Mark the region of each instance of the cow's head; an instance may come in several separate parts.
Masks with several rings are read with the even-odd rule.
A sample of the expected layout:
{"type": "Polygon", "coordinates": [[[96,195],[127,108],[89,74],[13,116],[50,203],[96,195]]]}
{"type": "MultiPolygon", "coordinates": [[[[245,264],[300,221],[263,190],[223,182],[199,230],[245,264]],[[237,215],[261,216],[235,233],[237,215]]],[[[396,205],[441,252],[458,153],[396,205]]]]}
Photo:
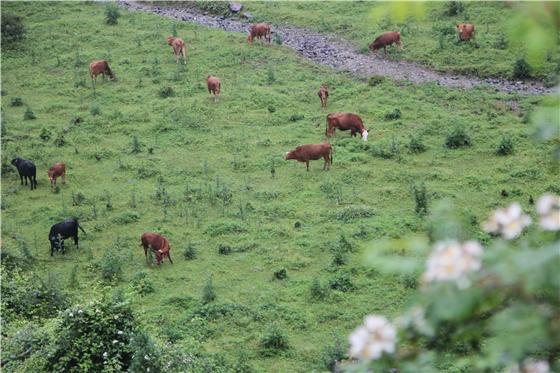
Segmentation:
{"type": "Polygon", "coordinates": [[[292,152],[286,152],[283,157],[284,160],[288,160],[292,159],[292,152]]]}
{"type": "Polygon", "coordinates": [[[173,36],[169,36],[168,35],[167,40],[168,45],[170,45],[170,47],[175,39],[173,36]]]}
{"type": "Polygon", "coordinates": [[[47,173],[50,181],[53,182],[54,180],[54,171],[53,169],[49,169],[47,173]]]}
{"type": "Polygon", "coordinates": [[[365,141],[367,141],[368,137],[368,129],[364,129],[361,134],[362,135],[362,139],[365,141]]]}
{"type": "Polygon", "coordinates": [[[19,163],[20,163],[22,159],[19,157],[17,157],[11,160],[11,164],[17,167],[19,163]]]}

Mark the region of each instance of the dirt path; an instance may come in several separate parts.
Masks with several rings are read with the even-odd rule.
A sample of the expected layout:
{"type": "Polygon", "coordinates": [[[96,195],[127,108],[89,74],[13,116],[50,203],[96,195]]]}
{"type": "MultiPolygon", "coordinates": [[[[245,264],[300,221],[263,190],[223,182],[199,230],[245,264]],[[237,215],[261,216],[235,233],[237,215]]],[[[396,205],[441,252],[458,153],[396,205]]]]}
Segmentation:
{"type": "MultiPolygon", "coordinates": [[[[329,66],[340,71],[346,71],[362,77],[369,77],[373,75],[382,75],[397,80],[406,80],[416,83],[434,82],[443,86],[468,89],[484,84],[497,91],[512,93],[513,92],[533,95],[550,93],[553,89],[543,87],[540,82],[530,82],[512,81],[500,79],[484,79],[449,73],[440,73],[410,62],[385,60],[381,54],[359,54],[352,45],[338,37],[331,35],[325,35],[294,27],[284,26],[275,26],[272,31],[279,35],[283,44],[292,48],[299,54],[317,63],[329,66]]],[[[247,33],[250,26],[249,22],[243,22],[238,19],[205,14],[191,8],[176,8],[146,5],[133,1],[119,1],[120,5],[130,10],[149,12],[180,20],[194,22],[207,27],[218,28],[231,32],[240,32],[247,33]]]]}

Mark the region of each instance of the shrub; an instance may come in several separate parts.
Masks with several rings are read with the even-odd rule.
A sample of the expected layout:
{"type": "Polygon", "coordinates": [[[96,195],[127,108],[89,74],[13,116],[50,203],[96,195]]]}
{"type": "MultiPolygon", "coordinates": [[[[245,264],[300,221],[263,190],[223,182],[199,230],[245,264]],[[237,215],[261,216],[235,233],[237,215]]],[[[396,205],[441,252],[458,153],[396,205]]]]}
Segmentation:
{"type": "Polygon", "coordinates": [[[231,14],[227,2],[217,1],[211,1],[197,0],[195,3],[198,8],[206,12],[217,15],[221,15],[225,16],[231,14]]]}
{"type": "Polygon", "coordinates": [[[72,205],[75,206],[79,206],[84,202],[86,198],[84,194],[80,192],[75,192],[77,193],[72,192],[72,205]]]}
{"type": "Polygon", "coordinates": [[[231,234],[242,233],[246,231],[246,228],[242,225],[234,221],[223,221],[221,222],[217,222],[212,224],[206,229],[206,233],[213,237],[227,234],[231,234]]]}
{"type": "Polygon", "coordinates": [[[123,263],[121,257],[114,255],[111,250],[115,250],[117,248],[111,248],[107,249],[105,253],[101,259],[97,264],[98,269],[102,280],[108,282],[117,282],[121,279],[122,275],[122,269],[123,263]]]}
{"type": "Polygon", "coordinates": [[[259,343],[262,350],[263,355],[268,356],[276,355],[280,352],[289,348],[289,343],[287,335],[278,325],[272,323],[261,338],[259,343]]]}
{"type": "Polygon", "coordinates": [[[455,127],[448,135],[445,142],[445,146],[449,148],[457,148],[465,146],[471,146],[471,138],[467,135],[462,127],[455,127]]]}
{"type": "Polygon", "coordinates": [[[512,154],[514,151],[514,145],[510,137],[506,136],[503,136],[496,150],[496,154],[499,155],[504,156],[512,154]]]}
{"type": "Polygon", "coordinates": [[[222,255],[228,255],[232,252],[232,248],[230,246],[222,244],[219,244],[218,249],[218,253],[222,255]]]}
{"type": "Polygon", "coordinates": [[[168,86],[160,88],[159,92],[159,96],[163,98],[171,97],[175,95],[175,93],[172,87],[168,86]]]}
{"type": "Polygon", "coordinates": [[[60,147],[64,146],[66,143],[63,133],[59,133],[53,142],[55,146],[60,147]]]}
{"type": "Polygon", "coordinates": [[[321,283],[321,282],[318,278],[314,278],[311,284],[309,289],[311,298],[314,300],[323,300],[327,297],[328,293],[328,287],[321,283]]]}
{"type": "Polygon", "coordinates": [[[277,110],[276,109],[273,105],[269,105],[267,108],[269,112],[269,113],[273,113],[277,110]]]}
{"type": "Polygon", "coordinates": [[[183,255],[186,260],[192,260],[196,258],[196,249],[195,245],[191,242],[188,242],[184,250],[183,255]]]}
{"type": "Polygon", "coordinates": [[[280,45],[283,43],[283,39],[282,38],[278,33],[274,33],[272,40],[275,44],[280,45]]]}
{"type": "Polygon", "coordinates": [[[426,189],[424,183],[421,183],[412,185],[412,190],[415,201],[415,212],[420,215],[426,215],[428,211],[428,206],[426,189]]]}
{"type": "Polygon", "coordinates": [[[135,333],[130,342],[130,349],[133,353],[128,371],[129,372],[139,372],[160,373],[162,370],[162,364],[160,360],[161,351],[157,350],[154,343],[145,332],[141,331],[142,332],[135,333]]]}
{"type": "Polygon", "coordinates": [[[348,273],[344,272],[338,272],[333,275],[329,281],[329,285],[331,289],[340,290],[338,291],[347,292],[353,290],[354,286],[352,282],[351,277],[348,273]]]}
{"type": "Polygon", "coordinates": [[[120,225],[128,224],[136,222],[140,219],[140,216],[138,212],[134,211],[126,211],[117,216],[113,219],[113,222],[120,225]]]}
{"type": "Polygon", "coordinates": [[[341,221],[345,222],[349,222],[358,219],[368,218],[374,216],[374,212],[369,206],[361,205],[352,205],[346,207],[339,210],[335,213],[335,219],[341,221]]]}
{"type": "Polygon", "coordinates": [[[336,266],[340,266],[346,264],[347,260],[346,252],[340,249],[336,248],[334,251],[332,263],[332,265],[336,266]]]}
{"type": "Polygon", "coordinates": [[[408,142],[407,147],[410,153],[418,154],[423,152],[426,151],[426,147],[422,141],[421,137],[411,136],[409,143],[408,142]]]}
{"type": "Polygon", "coordinates": [[[333,335],[329,338],[328,344],[320,351],[319,358],[324,368],[331,372],[335,372],[337,363],[346,358],[347,353],[348,349],[348,344],[345,338],[339,336],[333,335]]]}
{"type": "Polygon", "coordinates": [[[49,131],[44,127],[43,127],[39,136],[43,141],[47,141],[49,140],[51,136],[49,131]]]}
{"type": "Polygon", "coordinates": [[[92,105],[91,109],[90,110],[90,114],[94,116],[96,116],[101,114],[101,110],[98,105],[92,105]]]}
{"type": "Polygon", "coordinates": [[[384,118],[386,120],[395,120],[401,118],[401,113],[400,109],[396,108],[391,112],[389,112],[385,113],[384,118]]]}
{"type": "Polygon", "coordinates": [[[106,24],[113,25],[114,25],[118,24],[118,19],[121,15],[118,7],[114,4],[108,4],[105,8],[105,20],[106,24]]]}
{"type": "Polygon", "coordinates": [[[131,153],[135,154],[141,152],[141,146],[138,136],[134,135],[131,142],[132,148],[131,153]]]}
{"type": "Polygon", "coordinates": [[[369,86],[376,86],[385,82],[385,77],[380,75],[374,75],[369,78],[368,83],[369,86]]]}
{"type": "Polygon", "coordinates": [[[23,106],[23,101],[21,97],[16,97],[18,96],[11,98],[11,106],[17,107],[19,106],[23,106]]]}
{"type": "Polygon", "coordinates": [[[36,116],[29,106],[26,110],[24,113],[24,120],[31,120],[36,119],[36,116]]]}
{"type": "Polygon", "coordinates": [[[2,14],[1,21],[1,40],[3,46],[8,47],[12,44],[16,42],[20,41],[24,39],[26,34],[26,29],[22,22],[21,17],[8,14],[2,14]]]}
{"type": "Polygon", "coordinates": [[[139,272],[132,278],[131,285],[135,292],[136,292],[142,296],[148,294],[153,293],[155,290],[153,283],[149,280],[147,272],[139,272]]]}
{"type": "Polygon", "coordinates": [[[445,8],[444,15],[449,16],[454,16],[459,14],[463,12],[464,8],[462,2],[456,1],[448,1],[446,4],[445,8]]]}
{"type": "Polygon", "coordinates": [[[203,304],[207,304],[211,302],[215,301],[216,297],[212,281],[212,276],[209,276],[206,283],[204,287],[203,287],[201,300],[203,304]]]}
{"type": "Polygon", "coordinates": [[[275,279],[282,280],[287,278],[287,272],[285,268],[283,268],[279,270],[274,272],[274,274],[273,274],[275,279]]]}
{"type": "Polygon", "coordinates": [[[515,79],[525,79],[530,78],[532,69],[530,65],[526,62],[524,58],[517,59],[513,66],[512,77],[515,79]]]}
{"type": "Polygon", "coordinates": [[[508,45],[508,41],[506,35],[502,33],[499,33],[497,38],[493,46],[497,49],[507,49],[508,45]]]}
{"type": "Polygon", "coordinates": [[[302,114],[294,114],[289,117],[289,121],[294,122],[304,119],[304,115],[302,114]]]}
{"type": "Polygon", "coordinates": [[[276,80],[273,70],[269,68],[267,72],[267,82],[269,85],[273,84],[276,80]]]}
{"type": "Polygon", "coordinates": [[[400,144],[398,140],[392,137],[388,144],[387,142],[371,146],[369,151],[372,156],[381,158],[386,159],[400,159],[401,155],[400,148],[400,144]]]}

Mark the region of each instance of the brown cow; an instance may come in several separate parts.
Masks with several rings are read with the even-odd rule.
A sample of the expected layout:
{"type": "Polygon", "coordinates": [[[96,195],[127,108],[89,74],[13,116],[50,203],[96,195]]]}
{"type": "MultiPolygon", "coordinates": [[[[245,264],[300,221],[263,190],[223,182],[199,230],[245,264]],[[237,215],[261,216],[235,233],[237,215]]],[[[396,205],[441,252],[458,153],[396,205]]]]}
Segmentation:
{"type": "Polygon", "coordinates": [[[187,54],[186,47],[184,41],[180,38],[172,37],[174,36],[171,36],[167,37],[167,42],[170,47],[171,45],[176,59],[176,63],[178,63],[178,58],[182,55],[185,65],[186,63],[187,54]]]}
{"type": "Polygon", "coordinates": [[[318,95],[320,99],[322,108],[326,108],[327,106],[327,101],[329,94],[328,86],[326,84],[322,84],[319,91],[318,90],[318,95]]]}
{"type": "Polygon", "coordinates": [[[89,66],[89,70],[92,81],[92,86],[94,86],[94,77],[96,81],[98,74],[103,74],[103,79],[105,79],[105,75],[108,75],[112,81],[116,81],[116,76],[110,68],[108,62],[105,60],[96,60],[91,62],[89,66]]]}
{"type": "Polygon", "coordinates": [[[402,44],[400,38],[400,32],[386,32],[377,37],[369,46],[369,50],[373,52],[374,51],[380,49],[382,46],[384,49],[384,55],[387,55],[386,47],[394,43],[398,45],[401,50],[403,49],[402,44]]]}
{"type": "Polygon", "coordinates": [[[62,183],[65,184],[65,164],[64,162],[60,162],[55,164],[48,170],[48,176],[50,180],[51,184],[51,188],[56,186],[56,180],[58,177],[62,177],[62,183]]]}
{"type": "Polygon", "coordinates": [[[267,42],[270,43],[271,41],[271,26],[265,23],[257,23],[250,28],[249,36],[248,36],[247,40],[249,44],[252,44],[254,38],[262,39],[263,36],[267,42]]]}
{"type": "Polygon", "coordinates": [[[170,256],[170,246],[168,240],[164,237],[156,233],[146,232],[141,237],[141,244],[144,248],[146,260],[147,260],[147,251],[149,247],[156,256],[157,263],[158,267],[165,257],[167,257],[172,265],[173,263],[170,256]]]}
{"type": "Polygon", "coordinates": [[[309,171],[309,161],[312,160],[324,159],[324,165],[323,170],[329,170],[332,163],[332,146],[328,143],[324,142],[319,144],[308,144],[299,146],[294,150],[285,153],[284,158],[285,160],[289,160],[293,159],[299,162],[305,162],[306,164],[307,171],[309,171]]]}
{"type": "Polygon", "coordinates": [[[219,97],[221,89],[221,83],[220,81],[217,77],[210,75],[207,78],[207,84],[208,92],[214,95],[212,100],[216,101],[219,97]]]}
{"type": "Polygon", "coordinates": [[[326,136],[329,137],[334,135],[336,129],[345,130],[351,130],[351,136],[356,136],[356,133],[360,133],[364,141],[367,141],[368,135],[368,130],[364,126],[362,119],[357,115],[352,113],[342,112],[338,112],[334,113],[328,114],[326,124],[326,136]]]}
{"type": "Polygon", "coordinates": [[[456,25],[456,26],[458,33],[458,40],[461,41],[467,41],[471,39],[474,35],[475,30],[474,25],[473,25],[469,23],[461,23],[456,25]]]}

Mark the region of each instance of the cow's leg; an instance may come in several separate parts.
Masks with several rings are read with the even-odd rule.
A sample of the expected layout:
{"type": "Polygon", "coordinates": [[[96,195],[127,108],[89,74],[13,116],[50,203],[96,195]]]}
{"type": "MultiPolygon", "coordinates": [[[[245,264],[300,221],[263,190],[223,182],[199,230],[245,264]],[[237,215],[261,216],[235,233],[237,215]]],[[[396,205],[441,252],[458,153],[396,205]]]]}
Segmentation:
{"type": "Polygon", "coordinates": [[[28,176],[26,175],[24,176],[25,184],[26,185],[28,185],[28,176]]]}
{"type": "Polygon", "coordinates": [[[75,244],[76,247],[79,248],[79,240],[77,232],[76,235],[73,237],[75,244]]]}
{"type": "Polygon", "coordinates": [[[55,246],[53,240],[50,240],[51,246],[51,256],[55,255],[54,254],[54,252],[55,246]]]}
{"type": "Polygon", "coordinates": [[[170,251],[169,253],[168,251],[167,256],[171,264],[173,264],[173,262],[170,256],[170,251]]]}
{"type": "Polygon", "coordinates": [[[62,177],[62,183],[65,184],[66,183],[65,178],[65,173],[63,173],[61,177],[62,177]]]}
{"type": "Polygon", "coordinates": [[[36,175],[33,176],[34,187],[36,190],[37,186],[36,175]]]}
{"type": "Polygon", "coordinates": [[[21,172],[18,171],[20,177],[21,183],[22,186],[24,183],[24,178],[21,172]]]}
{"type": "Polygon", "coordinates": [[[304,161],[306,162],[306,168],[308,172],[309,170],[309,160],[304,161]]]}
{"type": "Polygon", "coordinates": [[[384,49],[384,56],[388,55],[387,54],[387,48],[385,44],[384,49]]]}

